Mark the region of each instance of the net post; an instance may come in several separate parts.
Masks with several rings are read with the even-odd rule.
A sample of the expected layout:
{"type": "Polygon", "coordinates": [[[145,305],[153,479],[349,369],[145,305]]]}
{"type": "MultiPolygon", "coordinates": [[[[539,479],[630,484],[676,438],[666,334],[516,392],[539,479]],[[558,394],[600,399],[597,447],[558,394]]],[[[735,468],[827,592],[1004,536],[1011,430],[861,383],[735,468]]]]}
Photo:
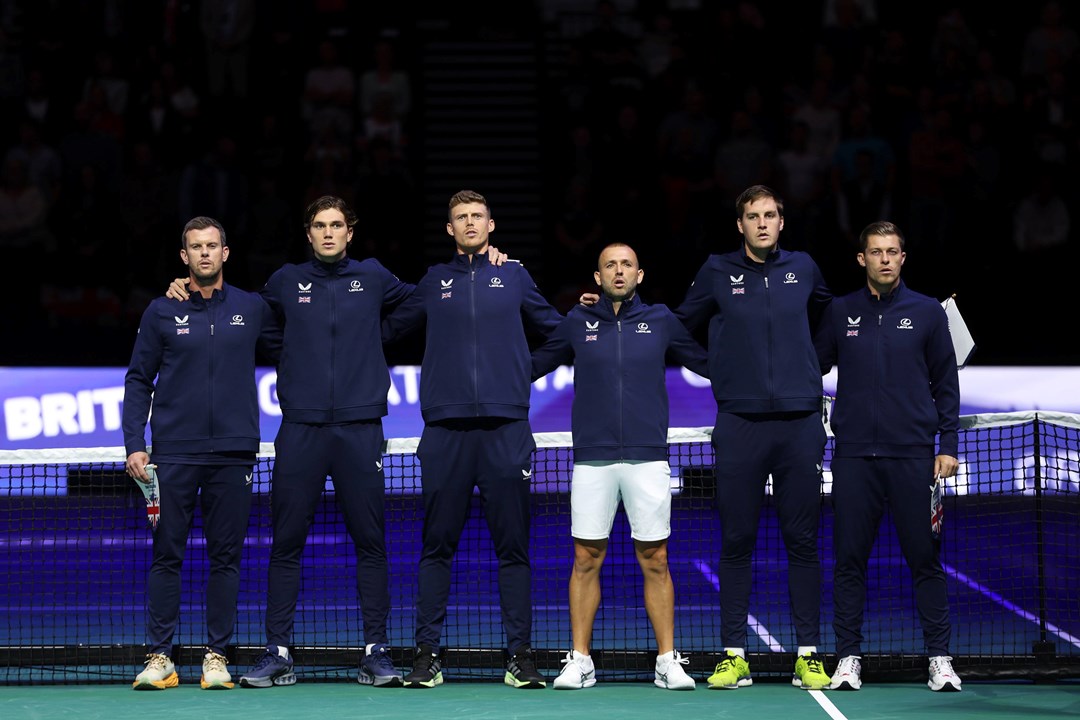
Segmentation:
{"type": "Polygon", "coordinates": [[[1052,653],[1053,644],[1047,641],[1047,619],[1048,615],[1045,558],[1046,549],[1045,540],[1043,493],[1042,445],[1041,440],[1042,426],[1037,412],[1032,420],[1033,432],[1033,453],[1035,536],[1037,569],[1037,587],[1039,630],[1039,640],[1033,643],[1033,653],[1037,656],[1045,652],[1045,646],[1049,645],[1052,653]]]}

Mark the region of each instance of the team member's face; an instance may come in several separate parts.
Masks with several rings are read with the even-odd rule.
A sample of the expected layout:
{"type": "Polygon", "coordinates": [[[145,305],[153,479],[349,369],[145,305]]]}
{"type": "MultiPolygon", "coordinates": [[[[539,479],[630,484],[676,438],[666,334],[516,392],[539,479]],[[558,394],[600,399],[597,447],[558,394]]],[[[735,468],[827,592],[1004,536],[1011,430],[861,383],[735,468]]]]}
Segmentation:
{"type": "Polygon", "coordinates": [[[454,237],[458,254],[474,254],[486,252],[488,247],[489,235],[495,228],[494,220],[490,217],[488,207],[481,203],[466,203],[457,205],[451,209],[450,220],[446,226],[448,234],[454,237]]]}
{"type": "Polygon", "coordinates": [[[324,262],[335,262],[344,258],[349,244],[353,236],[353,229],[347,226],[344,214],[340,210],[331,208],[318,212],[311,221],[308,230],[308,239],[317,258],[324,262]]]}
{"type": "Polygon", "coordinates": [[[743,234],[746,251],[763,262],[765,257],[776,248],[784,222],[782,217],[773,198],[762,198],[744,205],[742,217],[737,220],[738,229],[743,234]]]}
{"type": "Polygon", "coordinates": [[[857,260],[866,270],[869,286],[879,294],[886,294],[894,288],[899,281],[902,266],[906,258],[906,253],[902,251],[899,237],[895,234],[885,235],[868,235],[866,250],[857,254],[857,260]]]}
{"type": "Polygon", "coordinates": [[[594,274],[595,281],[601,288],[604,294],[614,302],[619,302],[632,298],[643,277],[643,271],[639,268],[636,254],[631,248],[624,246],[616,246],[603,249],[599,259],[599,269],[594,274]]]}
{"type": "Polygon", "coordinates": [[[201,285],[210,285],[216,283],[221,275],[223,263],[227,260],[229,253],[229,247],[222,244],[220,234],[217,228],[211,227],[200,230],[189,230],[185,237],[185,247],[181,249],[180,254],[182,260],[188,267],[192,278],[201,285]]]}

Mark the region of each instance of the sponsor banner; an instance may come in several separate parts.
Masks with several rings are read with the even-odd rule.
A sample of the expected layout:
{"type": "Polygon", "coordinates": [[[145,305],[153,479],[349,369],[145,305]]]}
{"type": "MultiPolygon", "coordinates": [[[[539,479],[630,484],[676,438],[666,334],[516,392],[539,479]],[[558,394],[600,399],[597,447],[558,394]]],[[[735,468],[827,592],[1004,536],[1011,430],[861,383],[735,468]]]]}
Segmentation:
{"type": "MultiPolygon", "coordinates": [[[[125,368],[0,368],[0,450],[123,446],[121,422],[125,368]]],[[[1080,367],[969,367],[960,372],[963,414],[1025,410],[1051,410],[1080,413],[1080,367]]],[[[708,381],[683,368],[670,368],[667,373],[672,428],[712,426],[716,410],[708,381]]],[[[532,385],[530,418],[534,432],[568,431],[573,393],[573,368],[562,367],[532,385]]],[[[419,366],[395,366],[390,370],[389,415],[383,420],[386,438],[418,437],[423,429],[419,401],[420,371],[419,366]]],[[[263,367],[256,372],[262,441],[272,443],[282,419],[276,389],[276,371],[263,367]]],[[[825,393],[835,394],[835,370],[824,378],[825,393]]]]}

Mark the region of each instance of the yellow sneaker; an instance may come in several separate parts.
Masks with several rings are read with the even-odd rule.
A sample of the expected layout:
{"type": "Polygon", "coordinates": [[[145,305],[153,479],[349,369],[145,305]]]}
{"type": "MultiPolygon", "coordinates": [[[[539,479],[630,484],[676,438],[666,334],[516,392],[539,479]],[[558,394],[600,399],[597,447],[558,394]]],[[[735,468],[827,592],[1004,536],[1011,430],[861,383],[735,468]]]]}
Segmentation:
{"type": "Polygon", "coordinates": [[[716,666],[715,671],[707,680],[710,689],[735,689],[752,685],[753,683],[750,673],[748,662],[743,658],[728,650],[726,654],[716,666]]]}
{"type": "Polygon", "coordinates": [[[832,681],[830,676],[826,673],[820,656],[816,652],[797,657],[792,683],[795,687],[799,687],[806,690],[823,690],[828,689],[832,681]]]}

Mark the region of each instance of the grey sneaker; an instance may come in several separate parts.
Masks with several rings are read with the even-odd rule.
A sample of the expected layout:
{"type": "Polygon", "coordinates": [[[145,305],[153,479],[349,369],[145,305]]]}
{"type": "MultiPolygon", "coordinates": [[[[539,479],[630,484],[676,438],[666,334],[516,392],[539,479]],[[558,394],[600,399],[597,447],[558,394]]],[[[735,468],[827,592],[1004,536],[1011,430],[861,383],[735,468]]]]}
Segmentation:
{"type": "Polygon", "coordinates": [[[387,645],[381,643],[368,645],[364,656],[361,661],[357,679],[360,684],[378,687],[401,687],[403,683],[402,673],[396,669],[390,657],[387,645]]]}
{"type": "Polygon", "coordinates": [[[296,676],[293,670],[293,661],[291,656],[282,657],[278,653],[267,650],[259,659],[254,667],[239,679],[241,687],[254,688],[268,688],[276,685],[281,686],[292,685],[296,683],[296,676]]]}

